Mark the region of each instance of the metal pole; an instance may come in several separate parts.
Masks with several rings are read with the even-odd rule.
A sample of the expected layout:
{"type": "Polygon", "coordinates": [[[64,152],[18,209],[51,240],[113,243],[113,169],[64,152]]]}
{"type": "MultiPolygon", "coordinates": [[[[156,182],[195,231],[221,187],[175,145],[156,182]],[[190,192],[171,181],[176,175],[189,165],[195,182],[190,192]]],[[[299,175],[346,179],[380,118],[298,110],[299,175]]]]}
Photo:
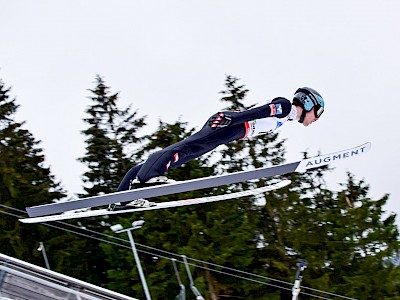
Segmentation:
{"type": "Polygon", "coordinates": [[[134,241],[131,231],[133,228],[129,230],[127,230],[127,231],[131,245],[133,254],[137,265],[137,267],[142,283],[145,294],[147,300],[151,300],[151,296],[149,291],[148,288],[146,281],[141,265],[137,252],[134,241]]]}
{"type": "Polygon", "coordinates": [[[185,291],[185,287],[182,283],[180,277],[178,269],[176,265],[176,259],[172,258],[171,260],[173,264],[173,265],[176,275],[180,288],[180,292],[178,296],[175,298],[181,300],[185,300],[186,298],[185,291]]]}
{"type": "Polygon", "coordinates": [[[46,267],[46,268],[50,270],[50,268],[48,260],[45,249],[44,243],[42,242],[40,242],[40,247],[41,251],[43,254],[44,259],[46,267]]]}
{"type": "Polygon", "coordinates": [[[196,296],[196,300],[204,300],[204,297],[203,297],[195,286],[194,283],[187,260],[185,255],[181,255],[181,256],[183,259],[184,263],[186,267],[187,272],[190,283],[190,287],[192,291],[196,296]]]}
{"type": "Polygon", "coordinates": [[[302,279],[302,275],[304,270],[307,266],[307,262],[305,260],[299,259],[297,264],[298,268],[294,284],[292,291],[292,300],[297,300],[297,298],[300,293],[300,286],[302,279]]]}

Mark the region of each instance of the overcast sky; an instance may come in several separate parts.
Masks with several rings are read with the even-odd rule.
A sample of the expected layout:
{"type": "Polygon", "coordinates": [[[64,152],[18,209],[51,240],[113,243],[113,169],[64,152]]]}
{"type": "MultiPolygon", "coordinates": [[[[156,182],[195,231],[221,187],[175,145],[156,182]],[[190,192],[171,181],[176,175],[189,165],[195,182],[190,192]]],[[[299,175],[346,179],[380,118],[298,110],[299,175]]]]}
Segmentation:
{"type": "Polygon", "coordinates": [[[81,192],[83,165],[75,159],[84,155],[84,138],[79,132],[86,127],[82,121],[96,74],[102,75],[113,92],[120,92],[120,108],[130,105],[139,109],[139,115],[148,115],[149,130],[155,130],[160,119],[166,122],[175,122],[179,117],[193,127],[199,128],[209,116],[224,105],[218,101],[227,74],[240,78],[250,91],[245,104],[262,104],[279,95],[291,99],[297,87],[310,86],[320,92],[326,100],[326,110],[322,118],[307,129],[294,121],[281,129],[281,138],[287,138],[287,161],[300,160],[303,151],[329,153],[359,145],[368,141],[372,142],[372,148],[368,155],[338,163],[336,169],[328,177],[328,185],[337,191],[348,170],[371,185],[371,198],[380,198],[386,193],[392,194],[386,210],[399,213],[400,144],[398,127],[400,68],[400,1],[343,0],[335,1],[310,0],[306,1],[244,1],[226,0],[178,1],[174,0],[118,1],[90,0],[81,1],[27,0],[0,1],[0,77],[12,92],[21,106],[17,115],[17,121],[27,121],[26,126],[41,143],[48,164],[70,195],[81,192]]]}

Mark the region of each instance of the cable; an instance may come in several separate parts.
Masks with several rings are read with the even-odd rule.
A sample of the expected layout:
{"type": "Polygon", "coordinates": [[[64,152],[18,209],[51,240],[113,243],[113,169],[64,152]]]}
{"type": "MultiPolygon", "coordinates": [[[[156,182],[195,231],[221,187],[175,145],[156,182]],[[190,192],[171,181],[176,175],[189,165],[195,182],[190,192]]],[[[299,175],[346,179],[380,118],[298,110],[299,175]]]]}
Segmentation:
{"type": "MultiPolygon", "coordinates": [[[[192,258],[187,258],[190,260],[231,271],[272,281],[288,285],[293,285],[291,283],[243,271],[199,260],[192,258]]],[[[82,236],[87,238],[91,238],[103,242],[129,249],[132,247],[120,244],[82,233],[53,225],[48,223],[41,223],[40,225],[46,226],[82,236]]],[[[194,264],[188,264],[190,265],[199,268],[246,280],[287,290],[291,290],[291,288],[284,287],[265,282],[260,281],[221,271],[194,264]]],[[[65,222],[57,221],[60,225],[65,225],[92,233],[128,243],[130,242],[124,239],[98,232],[65,222]]],[[[312,291],[337,297],[345,299],[355,300],[355,299],[340,295],[311,288],[303,287],[304,289],[308,289],[312,291]]],[[[170,255],[180,257],[180,255],[170,252],[145,245],[137,243],[135,243],[136,245],[170,255]]],[[[149,255],[171,260],[170,257],[138,249],[138,251],[149,255]]],[[[19,218],[24,218],[21,216],[0,210],[0,213],[19,218]]],[[[26,213],[24,211],[1,204],[0,207],[26,213]]],[[[330,299],[306,293],[302,291],[302,294],[311,296],[322,299],[330,299]]],[[[185,262],[177,260],[180,264],[185,262]]]]}

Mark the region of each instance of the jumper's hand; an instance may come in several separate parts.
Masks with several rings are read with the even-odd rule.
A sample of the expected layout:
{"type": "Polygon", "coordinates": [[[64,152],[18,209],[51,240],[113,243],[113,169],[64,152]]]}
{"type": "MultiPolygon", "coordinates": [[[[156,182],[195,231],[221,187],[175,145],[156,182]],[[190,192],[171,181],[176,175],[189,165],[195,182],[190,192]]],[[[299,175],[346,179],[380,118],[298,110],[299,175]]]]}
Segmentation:
{"type": "Polygon", "coordinates": [[[292,106],[291,102],[288,100],[284,98],[278,97],[271,101],[271,105],[272,103],[275,107],[274,108],[274,114],[271,114],[271,116],[274,116],[278,118],[283,118],[287,116],[291,112],[292,106]]]}
{"type": "Polygon", "coordinates": [[[225,127],[231,124],[232,120],[232,118],[228,115],[225,114],[221,112],[218,112],[218,113],[211,117],[208,123],[209,126],[213,128],[220,128],[225,127]]]}

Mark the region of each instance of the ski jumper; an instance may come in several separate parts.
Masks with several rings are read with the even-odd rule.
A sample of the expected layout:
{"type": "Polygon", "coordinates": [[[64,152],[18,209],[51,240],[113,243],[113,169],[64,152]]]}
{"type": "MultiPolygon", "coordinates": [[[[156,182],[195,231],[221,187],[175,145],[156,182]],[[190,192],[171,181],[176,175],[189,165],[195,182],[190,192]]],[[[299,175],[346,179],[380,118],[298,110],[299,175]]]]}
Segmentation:
{"type": "Polygon", "coordinates": [[[214,149],[218,146],[232,141],[267,133],[276,130],[288,120],[292,120],[296,118],[296,110],[289,100],[279,97],[265,105],[241,112],[225,111],[223,113],[230,117],[231,121],[228,126],[221,128],[213,128],[209,126],[209,122],[215,118],[217,114],[215,114],[209,118],[200,131],[181,141],[152,154],[144,163],[135,166],[130,169],[125,176],[118,187],[118,191],[128,190],[132,180],[136,178],[143,183],[151,178],[164,175],[167,170],[180,166],[214,149]]]}

